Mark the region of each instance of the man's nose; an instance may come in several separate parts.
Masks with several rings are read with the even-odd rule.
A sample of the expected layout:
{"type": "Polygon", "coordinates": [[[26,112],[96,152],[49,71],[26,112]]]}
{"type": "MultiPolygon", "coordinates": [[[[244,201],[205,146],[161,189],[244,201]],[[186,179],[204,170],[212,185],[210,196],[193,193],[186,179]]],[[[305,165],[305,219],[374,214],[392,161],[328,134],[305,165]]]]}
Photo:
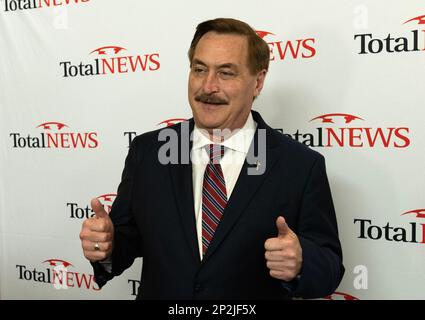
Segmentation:
{"type": "Polygon", "coordinates": [[[207,77],[204,78],[203,89],[204,92],[208,94],[218,92],[219,90],[219,80],[216,73],[212,72],[209,72],[207,76],[207,77]]]}

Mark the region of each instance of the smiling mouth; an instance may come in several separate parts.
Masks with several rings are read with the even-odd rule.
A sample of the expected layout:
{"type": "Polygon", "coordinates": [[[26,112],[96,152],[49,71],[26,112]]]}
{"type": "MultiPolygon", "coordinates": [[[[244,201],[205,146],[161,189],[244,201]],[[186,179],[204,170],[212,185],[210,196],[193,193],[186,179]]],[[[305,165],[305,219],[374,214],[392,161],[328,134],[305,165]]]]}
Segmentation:
{"type": "Polygon", "coordinates": [[[220,107],[226,105],[225,103],[210,102],[202,101],[198,101],[203,105],[209,107],[220,107]]]}

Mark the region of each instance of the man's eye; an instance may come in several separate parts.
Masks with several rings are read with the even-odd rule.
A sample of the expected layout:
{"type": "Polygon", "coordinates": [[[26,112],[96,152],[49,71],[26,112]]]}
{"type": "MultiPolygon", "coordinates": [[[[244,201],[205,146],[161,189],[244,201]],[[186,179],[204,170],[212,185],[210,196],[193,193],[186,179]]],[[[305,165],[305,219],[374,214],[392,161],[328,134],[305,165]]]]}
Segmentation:
{"type": "Polygon", "coordinates": [[[195,68],[197,67],[193,68],[193,72],[199,74],[203,73],[207,70],[200,68],[195,68]]]}
{"type": "Polygon", "coordinates": [[[220,77],[225,79],[232,78],[236,75],[234,72],[228,71],[220,71],[219,73],[220,77]]]}

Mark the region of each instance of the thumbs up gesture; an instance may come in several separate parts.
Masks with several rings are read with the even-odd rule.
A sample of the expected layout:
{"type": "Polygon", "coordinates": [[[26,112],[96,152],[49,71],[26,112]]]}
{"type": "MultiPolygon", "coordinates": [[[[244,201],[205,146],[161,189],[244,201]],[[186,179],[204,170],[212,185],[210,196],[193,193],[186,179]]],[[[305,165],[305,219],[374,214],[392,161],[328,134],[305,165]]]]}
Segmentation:
{"type": "Polygon", "coordinates": [[[100,202],[96,197],[90,201],[92,209],[96,215],[88,219],[83,222],[82,229],[80,233],[80,237],[83,251],[85,257],[92,262],[104,260],[111,255],[113,246],[114,228],[112,221],[100,202]]]}
{"type": "Polygon", "coordinates": [[[291,230],[282,216],[281,216],[276,219],[277,237],[267,239],[264,244],[265,248],[265,255],[267,266],[270,271],[270,275],[275,278],[280,280],[289,281],[293,280],[300,272],[302,264],[302,249],[297,235],[291,230]]]}

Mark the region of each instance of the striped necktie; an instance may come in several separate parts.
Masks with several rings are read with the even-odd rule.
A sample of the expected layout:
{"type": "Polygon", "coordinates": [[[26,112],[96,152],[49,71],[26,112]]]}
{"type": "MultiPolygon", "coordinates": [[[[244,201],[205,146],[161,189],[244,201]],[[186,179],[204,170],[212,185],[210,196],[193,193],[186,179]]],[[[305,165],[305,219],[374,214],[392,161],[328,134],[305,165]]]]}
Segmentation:
{"type": "Polygon", "coordinates": [[[210,243],[213,237],[227,203],[227,195],[225,183],[221,165],[219,163],[223,156],[225,151],[224,146],[211,144],[206,146],[207,152],[209,155],[210,161],[207,166],[204,175],[202,194],[202,251],[204,256],[210,243]]]}

